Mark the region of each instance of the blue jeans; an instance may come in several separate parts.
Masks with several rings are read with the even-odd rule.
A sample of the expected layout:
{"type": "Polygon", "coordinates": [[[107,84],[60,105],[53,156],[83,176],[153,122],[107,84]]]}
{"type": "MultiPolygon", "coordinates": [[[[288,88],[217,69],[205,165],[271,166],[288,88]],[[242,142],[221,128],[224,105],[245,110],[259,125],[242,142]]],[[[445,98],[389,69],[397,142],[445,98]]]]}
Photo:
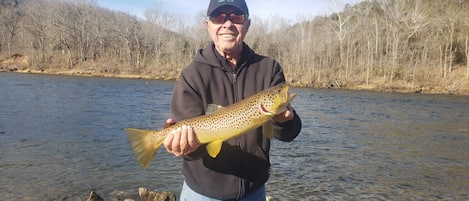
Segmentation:
{"type": "MultiPolygon", "coordinates": [[[[200,194],[194,191],[184,182],[183,185],[179,201],[221,201],[223,200],[214,199],[200,194]]],[[[260,187],[255,191],[249,194],[245,197],[239,200],[240,201],[265,201],[266,199],[265,187],[264,185],[260,187]]]]}

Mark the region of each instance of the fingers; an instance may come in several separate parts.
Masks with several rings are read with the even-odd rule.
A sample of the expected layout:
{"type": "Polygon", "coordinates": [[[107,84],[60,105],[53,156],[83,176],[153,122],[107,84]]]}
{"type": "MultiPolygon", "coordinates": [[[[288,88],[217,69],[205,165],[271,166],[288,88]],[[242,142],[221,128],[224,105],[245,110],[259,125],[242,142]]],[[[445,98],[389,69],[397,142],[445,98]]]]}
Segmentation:
{"type": "Polygon", "coordinates": [[[193,129],[191,127],[187,136],[187,142],[189,146],[189,147],[191,149],[187,150],[192,152],[196,150],[200,145],[198,140],[193,129]]]}
{"type": "Polygon", "coordinates": [[[175,124],[176,122],[175,121],[171,119],[167,119],[167,120],[164,125],[163,128],[166,128],[170,126],[175,124]]]}
{"type": "Polygon", "coordinates": [[[173,148],[172,145],[173,140],[174,138],[175,132],[174,130],[170,132],[166,137],[164,142],[163,143],[164,146],[168,152],[172,153],[173,148]]]}
{"type": "Polygon", "coordinates": [[[164,145],[168,152],[172,153],[176,156],[181,156],[187,154],[188,154],[194,151],[200,146],[194,131],[193,131],[192,127],[186,126],[185,125],[183,126],[171,131],[166,138],[164,142],[164,145]]]}
{"type": "Polygon", "coordinates": [[[279,123],[283,123],[287,121],[292,120],[294,117],[293,108],[289,105],[285,111],[271,118],[274,120],[274,121],[279,123]]]}
{"type": "Polygon", "coordinates": [[[181,152],[181,148],[180,144],[181,140],[181,129],[179,126],[176,130],[176,132],[173,137],[173,139],[171,144],[171,148],[174,155],[178,156],[182,155],[181,152]]]}

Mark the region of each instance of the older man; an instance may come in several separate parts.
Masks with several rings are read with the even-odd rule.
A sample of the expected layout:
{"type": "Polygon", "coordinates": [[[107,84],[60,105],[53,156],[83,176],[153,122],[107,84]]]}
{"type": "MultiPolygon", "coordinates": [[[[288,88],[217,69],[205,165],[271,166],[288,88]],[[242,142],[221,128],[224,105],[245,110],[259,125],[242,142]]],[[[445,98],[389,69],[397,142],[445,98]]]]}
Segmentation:
{"type": "MultiPolygon", "coordinates": [[[[243,42],[251,24],[248,8],[244,0],[211,0],[208,7],[205,25],[212,40],[211,44],[203,49],[199,50],[192,63],[185,67],[181,73],[180,79],[175,84],[171,108],[172,118],[167,120],[167,124],[204,114],[208,104],[215,104],[225,106],[232,104],[263,90],[273,86],[283,84],[285,80],[282,68],[274,59],[256,54],[250,47],[243,42]]],[[[209,156],[204,145],[200,145],[195,134],[198,131],[187,126],[183,126],[171,132],[165,140],[164,145],[168,152],[183,157],[182,173],[185,179],[180,197],[180,201],[205,201],[228,200],[258,201],[265,200],[265,183],[268,179],[270,166],[269,157],[270,139],[264,137],[261,128],[256,129],[238,137],[225,141],[219,154],[215,159],[209,156]]],[[[301,120],[291,106],[286,111],[274,117],[274,137],[282,141],[291,141],[298,135],[301,129],[301,120]]]]}

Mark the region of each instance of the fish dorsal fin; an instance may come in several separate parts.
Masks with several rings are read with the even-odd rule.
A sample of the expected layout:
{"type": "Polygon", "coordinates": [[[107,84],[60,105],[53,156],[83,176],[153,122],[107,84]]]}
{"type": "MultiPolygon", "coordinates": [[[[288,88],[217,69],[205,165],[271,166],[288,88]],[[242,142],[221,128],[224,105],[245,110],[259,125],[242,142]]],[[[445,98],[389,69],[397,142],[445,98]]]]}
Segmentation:
{"type": "Polygon", "coordinates": [[[212,142],[208,144],[207,144],[206,148],[208,153],[212,158],[216,158],[219,153],[220,153],[222,146],[223,141],[221,140],[217,140],[212,142]]]}
{"type": "Polygon", "coordinates": [[[223,106],[215,104],[208,104],[207,109],[205,113],[206,115],[209,114],[213,113],[219,110],[220,109],[224,108],[223,106]]]}
{"type": "Polygon", "coordinates": [[[262,130],[264,137],[269,138],[267,139],[272,139],[273,137],[273,125],[271,121],[266,122],[264,125],[263,124],[262,130]]]}

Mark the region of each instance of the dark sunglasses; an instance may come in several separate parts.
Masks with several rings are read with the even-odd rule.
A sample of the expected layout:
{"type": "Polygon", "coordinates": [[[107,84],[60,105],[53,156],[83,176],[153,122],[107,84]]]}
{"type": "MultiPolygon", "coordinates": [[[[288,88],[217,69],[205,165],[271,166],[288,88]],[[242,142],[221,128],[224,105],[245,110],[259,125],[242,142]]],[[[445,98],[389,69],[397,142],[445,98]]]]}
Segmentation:
{"type": "Polygon", "coordinates": [[[236,24],[242,24],[244,23],[246,19],[246,15],[242,14],[230,13],[231,14],[223,13],[216,13],[208,18],[215,24],[222,24],[229,20],[233,23],[236,24]]]}

